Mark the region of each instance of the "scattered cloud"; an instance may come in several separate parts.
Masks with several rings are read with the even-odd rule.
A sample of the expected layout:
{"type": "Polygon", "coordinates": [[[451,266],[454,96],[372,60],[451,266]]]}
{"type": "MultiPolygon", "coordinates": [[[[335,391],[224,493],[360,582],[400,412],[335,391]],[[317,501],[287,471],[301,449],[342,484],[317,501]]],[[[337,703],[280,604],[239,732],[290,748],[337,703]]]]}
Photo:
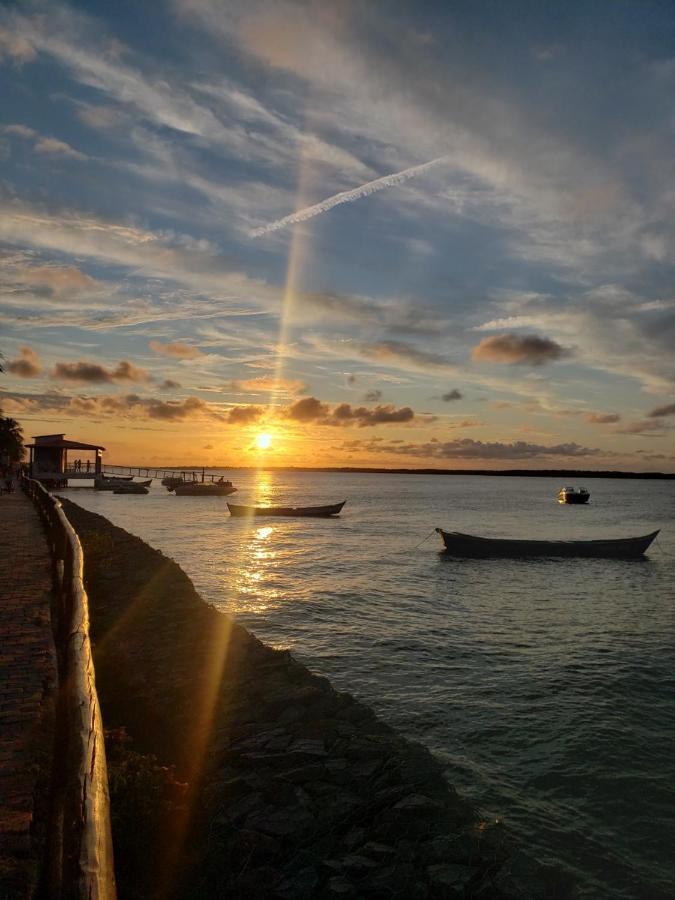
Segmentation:
{"type": "MultiPolygon", "coordinates": [[[[371,452],[432,459],[436,460],[449,459],[480,460],[527,460],[557,458],[573,458],[612,455],[599,449],[581,446],[574,442],[558,444],[550,446],[519,441],[511,443],[477,441],[468,438],[442,442],[437,440],[420,443],[400,442],[362,442],[360,449],[365,449],[371,452]]],[[[353,441],[350,449],[356,449],[353,441]]]]}
{"type": "Polygon", "coordinates": [[[650,419],[638,420],[629,422],[614,431],[618,434],[634,435],[652,437],[665,435],[667,428],[662,422],[650,419]]]}
{"type": "Polygon", "coordinates": [[[307,397],[297,401],[281,412],[284,417],[297,422],[336,426],[342,426],[354,424],[360,427],[369,427],[381,424],[406,423],[415,419],[415,412],[409,407],[396,407],[392,405],[379,405],[372,408],[362,407],[354,407],[348,403],[342,403],[332,406],[322,402],[314,397],[307,397]]]}
{"type": "Polygon", "coordinates": [[[8,372],[23,378],[31,378],[39,376],[42,370],[40,361],[37,353],[28,346],[24,346],[20,348],[20,357],[10,361],[5,365],[8,372]]]}
{"type": "Polygon", "coordinates": [[[259,376],[247,379],[232,380],[225,385],[226,389],[233,392],[248,393],[263,393],[278,394],[282,393],[295,394],[305,389],[306,385],[301,381],[297,379],[289,379],[281,377],[265,376],[259,376]]]}
{"type": "Polygon", "coordinates": [[[381,390],[374,389],[366,392],[363,399],[367,402],[372,402],[376,403],[380,401],[383,395],[381,390]]]}
{"type": "Polygon", "coordinates": [[[59,380],[82,383],[92,383],[97,384],[128,381],[133,382],[143,382],[151,380],[149,373],[145,370],[127,361],[120,361],[114,369],[107,369],[100,364],[88,361],[80,361],[72,363],[57,363],[52,372],[52,377],[59,380]]]}
{"type": "Polygon", "coordinates": [[[166,378],[162,381],[160,385],[160,389],[164,390],[168,390],[177,389],[181,388],[181,384],[175,380],[166,378]]]}
{"type": "Polygon", "coordinates": [[[668,416],[675,415],[675,403],[657,407],[653,409],[649,412],[647,414],[649,418],[659,418],[668,416]]]}
{"type": "Polygon", "coordinates": [[[250,405],[248,406],[237,406],[230,409],[227,415],[227,419],[228,423],[236,425],[249,425],[259,420],[265,414],[265,407],[261,406],[250,405]]]}
{"type": "Polygon", "coordinates": [[[619,422],[622,417],[618,414],[600,413],[594,412],[590,412],[585,414],[584,415],[584,420],[589,423],[594,424],[613,424],[619,422]]]}
{"type": "Polygon", "coordinates": [[[472,351],[473,359],[480,361],[503,364],[536,366],[541,365],[571,356],[571,350],[563,347],[554,340],[534,334],[525,335],[509,334],[502,334],[483,339],[472,351]]]}
{"type": "Polygon", "coordinates": [[[452,390],[442,395],[441,399],[445,402],[457,401],[463,398],[463,394],[457,389],[452,389],[452,390]]]}
{"type": "Polygon", "coordinates": [[[83,160],[87,159],[86,155],[76,150],[67,143],[58,139],[45,137],[37,141],[34,146],[34,151],[43,155],[67,157],[72,159],[83,160]]]}
{"type": "Polygon", "coordinates": [[[159,355],[177,359],[195,359],[205,355],[198,348],[181,341],[169,342],[164,344],[154,339],[149,341],[149,346],[152,351],[159,355]]]}

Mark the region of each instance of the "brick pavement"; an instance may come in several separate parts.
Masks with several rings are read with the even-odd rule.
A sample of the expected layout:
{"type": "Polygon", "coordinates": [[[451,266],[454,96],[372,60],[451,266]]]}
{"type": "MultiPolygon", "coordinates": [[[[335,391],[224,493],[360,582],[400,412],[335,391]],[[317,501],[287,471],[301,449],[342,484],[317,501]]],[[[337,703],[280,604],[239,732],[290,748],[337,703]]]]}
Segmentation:
{"type": "Polygon", "coordinates": [[[44,849],[48,783],[53,746],[54,705],[56,684],[56,658],[51,629],[50,607],[51,591],[50,556],[39,518],[28,498],[18,490],[12,494],[0,496],[0,899],[30,897],[35,891],[44,849]]]}

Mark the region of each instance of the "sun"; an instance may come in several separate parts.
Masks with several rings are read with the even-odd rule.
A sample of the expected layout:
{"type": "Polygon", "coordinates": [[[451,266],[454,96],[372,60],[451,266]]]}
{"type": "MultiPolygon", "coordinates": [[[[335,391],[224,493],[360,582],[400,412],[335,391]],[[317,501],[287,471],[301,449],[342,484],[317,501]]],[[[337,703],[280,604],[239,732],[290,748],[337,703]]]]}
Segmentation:
{"type": "Polygon", "coordinates": [[[258,450],[266,450],[271,446],[272,440],[270,433],[261,433],[256,436],[255,440],[255,444],[258,450]]]}

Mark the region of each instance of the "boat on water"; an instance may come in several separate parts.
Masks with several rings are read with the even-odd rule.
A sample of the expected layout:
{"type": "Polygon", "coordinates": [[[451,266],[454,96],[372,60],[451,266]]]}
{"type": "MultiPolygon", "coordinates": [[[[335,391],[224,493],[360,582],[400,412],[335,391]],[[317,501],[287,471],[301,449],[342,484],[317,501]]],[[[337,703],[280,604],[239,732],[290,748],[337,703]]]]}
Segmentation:
{"type": "Polygon", "coordinates": [[[298,507],[283,507],[279,506],[257,507],[243,505],[227,504],[231,515],[239,517],[265,516],[310,517],[324,518],[339,515],[346,501],[335,504],[322,506],[298,507]]]}
{"type": "Polygon", "coordinates": [[[185,484],[186,480],[182,476],[178,475],[179,476],[167,476],[162,479],[161,484],[166,487],[168,491],[173,491],[177,485],[185,484]]]}
{"type": "Polygon", "coordinates": [[[558,541],[486,538],[455,532],[448,532],[436,527],[449,554],[459,557],[508,557],[512,558],[533,557],[565,557],[636,558],[642,556],[659,533],[658,531],[639,537],[614,539],[558,541]]]}
{"type": "Polygon", "coordinates": [[[94,487],[97,490],[113,490],[117,487],[126,484],[131,483],[133,479],[133,475],[127,476],[108,476],[105,475],[95,478],[94,487]]]}
{"type": "Polygon", "coordinates": [[[141,482],[135,482],[131,481],[119,484],[113,489],[113,493],[118,494],[149,494],[149,487],[153,479],[141,482]]]}
{"type": "Polygon", "coordinates": [[[558,502],[569,504],[583,504],[589,501],[590,493],[583,487],[578,488],[567,486],[560,489],[557,496],[558,502]]]}
{"type": "Polygon", "coordinates": [[[232,482],[222,479],[210,482],[186,481],[180,484],[175,485],[173,489],[177,496],[223,496],[228,495],[237,491],[232,482]]]}

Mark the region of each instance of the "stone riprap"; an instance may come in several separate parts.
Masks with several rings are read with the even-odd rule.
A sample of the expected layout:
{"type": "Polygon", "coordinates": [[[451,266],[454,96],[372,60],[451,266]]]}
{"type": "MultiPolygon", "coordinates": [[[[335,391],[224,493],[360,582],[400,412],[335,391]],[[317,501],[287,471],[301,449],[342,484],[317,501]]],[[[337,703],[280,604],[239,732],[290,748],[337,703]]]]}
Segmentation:
{"type": "Polygon", "coordinates": [[[507,852],[499,825],[487,825],[444,779],[441,764],[423,747],[403,738],[349,694],[335,691],[326,679],[313,675],[287,652],[271,649],[202,600],[181,568],[161,553],[102,518],[65,501],[65,509],[83,544],[98,690],[110,744],[113,829],[121,897],[160,896],[172,890],[180,897],[288,898],[361,897],[375,898],[510,897],[518,895],[506,872],[507,852]],[[119,752],[120,735],[131,740],[129,753],[119,752]],[[133,841],[145,844],[138,854],[133,841]]]}
{"type": "Polygon", "coordinates": [[[0,899],[31,897],[36,888],[44,855],[49,783],[54,739],[54,708],[57,677],[57,664],[51,626],[51,558],[38,515],[25,495],[18,490],[0,497],[0,899]]]}

